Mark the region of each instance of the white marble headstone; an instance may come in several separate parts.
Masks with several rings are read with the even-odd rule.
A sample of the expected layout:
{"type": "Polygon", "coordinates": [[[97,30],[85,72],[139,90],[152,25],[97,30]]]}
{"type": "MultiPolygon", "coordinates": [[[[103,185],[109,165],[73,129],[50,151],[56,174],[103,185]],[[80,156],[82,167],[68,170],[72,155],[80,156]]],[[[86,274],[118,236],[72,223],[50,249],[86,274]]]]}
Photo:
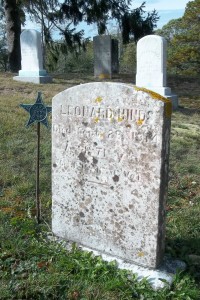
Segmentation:
{"type": "Polygon", "coordinates": [[[30,71],[35,72],[38,76],[41,69],[42,71],[43,67],[42,49],[41,44],[41,35],[38,31],[34,30],[24,30],[22,33],[20,38],[21,44],[22,61],[21,62],[22,66],[22,70],[21,73],[25,71],[30,71]]]}
{"type": "Polygon", "coordinates": [[[144,87],[162,95],[163,96],[168,98],[172,100],[174,109],[178,107],[178,100],[176,95],[171,95],[171,88],[167,87],[166,76],[167,54],[167,44],[166,40],[162,37],[157,35],[149,35],[140,39],[137,44],[137,67],[136,82],[136,86],[144,87]]]}
{"type": "Polygon", "coordinates": [[[24,81],[36,83],[45,83],[50,82],[53,80],[51,78],[43,68],[43,59],[42,52],[41,39],[41,35],[38,31],[31,29],[33,30],[24,30],[21,35],[20,37],[21,53],[22,60],[21,61],[21,65],[22,69],[19,72],[19,76],[14,77],[14,79],[20,81],[24,81]]]}
{"type": "Polygon", "coordinates": [[[58,236],[64,239],[76,242],[82,245],[99,251],[146,267],[155,268],[161,263],[163,257],[165,228],[165,204],[167,189],[168,165],[170,126],[171,102],[163,97],[154,95],[138,89],[131,85],[119,83],[104,83],[83,84],[66,90],[54,97],[52,103],[52,230],[58,236]]]}

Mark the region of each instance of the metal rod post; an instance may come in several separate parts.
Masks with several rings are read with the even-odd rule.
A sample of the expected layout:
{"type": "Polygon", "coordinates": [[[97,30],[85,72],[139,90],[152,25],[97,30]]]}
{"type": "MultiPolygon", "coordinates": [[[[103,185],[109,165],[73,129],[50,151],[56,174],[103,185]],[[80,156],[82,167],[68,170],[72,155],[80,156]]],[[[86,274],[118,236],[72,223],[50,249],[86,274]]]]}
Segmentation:
{"type": "Polygon", "coordinates": [[[40,164],[39,166],[40,156],[40,122],[38,122],[37,125],[37,150],[36,173],[36,214],[37,222],[40,223],[41,219],[41,206],[39,194],[39,170],[40,164]]]}

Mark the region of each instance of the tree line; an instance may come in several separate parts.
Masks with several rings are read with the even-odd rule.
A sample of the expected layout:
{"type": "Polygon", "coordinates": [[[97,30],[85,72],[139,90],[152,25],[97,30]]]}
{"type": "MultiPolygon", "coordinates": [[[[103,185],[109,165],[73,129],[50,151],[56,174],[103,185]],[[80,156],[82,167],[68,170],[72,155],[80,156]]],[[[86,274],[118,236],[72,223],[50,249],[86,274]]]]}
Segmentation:
{"type": "Polygon", "coordinates": [[[17,72],[21,67],[20,44],[21,25],[25,22],[27,14],[39,24],[40,22],[43,41],[46,48],[50,48],[54,42],[52,39],[52,29],[58,29],[63,39],[63,40],[60,50],[73,51],[77,48],[84,47],[85,45],[84,34],[83,30],[77,32],[76,27],[80,22],[85,21],[88,25],[96,23],[97,25],[99,35],[105,33],[109,20],[113,19],[117,21],[122,33],[123,42],[127,44],[133,35],[136,41],[143,36],[152,33],[158,19],[157,13],[155,10],[144,16],[144,3],[142,3],[140,7],[135,9],[130,8],[132,0],[64,0],[61,2],[58,0],[1,0],[3,7],[2,12],[5,17],[8,55],[9,65],[10,71],[17,72]]]}
{"type": "Polygon", "coordinates": [[[196,75],[200,75],[200,0],[195,0],[187,3],[186,7],[185,12],[182,18],[175,19],[168,22],[161,30],[157,30],[156,33],[166,38],[168,42],[168,68],[172,74],[196,75]]]}
{"type": "Polygon", "coordinates": [[[131,1],[127,1],[123,0],[119,1],[91,0],[84,1],[78,0],[68,0],[61,3],[56,0],[48,0],[44,1],[40,0],[4,0],[4,5],[0,9],[1,16],[5,18],[5,27],[4,22],[0,23],[1,28],[0,39],[0,69],[7,70],[9,60],[9,70],[15,72],[21,67],[20,48],[15,45],[19,42],[19,38],[21,31],[21,26],[25,21],[27,15],[40,24],[45,53],[46,68],[50,71],[68,72],[74,70],[92,70],[93,66],[93,55],[92,42],[84,38],[84,34],[83,30],[77,32],[76,27],[82,20],[89,24],[97,24],[99,34],[105,33],[109,23],[110,19],[115,19],[118,23],[119,28],[118,33],[112,32],[120,41],[122,50],[120,60],[121,70],[126,72],[135,71],[136,65],[135,57],[136,51],[136,44],[139,39],[145,35],[155,33],[166,38],[168,42],[168,72],[174,74],[199,75],[200,71],[200,0],[189,1],[186,7],[185,12],[182,18],[171,20],[161,29],[155,31],[157,22],[159,17],[155,10],[145,15],[145,2],[139,8],[132,10],[130,8],[131,1]],[[52,34],[56,30],[60,31],[61,37],[58,41],[53,40],[52,34]],[[13,29],[12,24],[15,24],[10,15],[17,11],[14,16],[20,26],[13,29]],[[20,29],[16,38],[14,34],[9,32],[16,29],[20,29]],[[14,59],[16,55],[18,59],[14,59]]]}

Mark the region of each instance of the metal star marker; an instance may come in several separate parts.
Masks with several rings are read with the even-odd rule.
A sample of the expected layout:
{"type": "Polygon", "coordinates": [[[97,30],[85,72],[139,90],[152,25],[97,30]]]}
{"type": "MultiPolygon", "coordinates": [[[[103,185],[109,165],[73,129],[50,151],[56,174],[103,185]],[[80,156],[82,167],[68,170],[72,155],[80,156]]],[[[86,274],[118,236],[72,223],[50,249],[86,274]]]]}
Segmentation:
{"type": "Polygon", "coordinates": [[[39,195],[40,191],[39,187],[40,163],[39,165],[40,157],[40,123],[42,123],[47,127],[48,127],[48,123],[47,119],[48,113],[50,113],[52,109],[51,107],[47,106],[45,106],[42,100],[42,96],[41,92],[38,92],[37,98],[35,103],[33,104],[20,104],[20,107],[24,108],[30,114],[29,119],[26,125],[27,127],[35,122],[37,123],[37,148],[36,169],[36,212],[37,222],[40,223],[41,219],[41,204],[39,195]]]}
{"type": "Polygon", "coordinates": [[[26,125],[27,127],[31,125],[31,124],[35,122],[39,123],[39,122],[43,123],[47,128],[48,126],[48,122],[47,117],[49,112],[50,113],[52,109],[50,106],[45,106],[42,100],[42,93],[40,92],[38,92],[37,98],[35,103],[33,104],[20,104],[20,107],[24,108],[30,114],[29,119],[26,125]]]}

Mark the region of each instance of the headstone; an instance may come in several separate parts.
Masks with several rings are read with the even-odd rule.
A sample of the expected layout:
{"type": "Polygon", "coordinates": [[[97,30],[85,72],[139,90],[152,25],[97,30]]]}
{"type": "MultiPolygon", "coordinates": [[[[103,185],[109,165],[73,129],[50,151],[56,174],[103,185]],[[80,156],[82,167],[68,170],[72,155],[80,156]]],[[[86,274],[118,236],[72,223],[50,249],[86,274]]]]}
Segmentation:
{"type": "Polygon", "coordinates": [[[167,191],[170,127],[171,101],[161,96],[138,89],[131,85],[120,83],[99,82],[101,83],[89,83],[67,89],[54,97],[52,103],[52,230],[57,236],[112,256],[122,258],[129,262],[150,268],[157,268],[162,262],[164,250],[165,222],[165,204],[167,191]]]}
{"type": "Polygon", "coordinates": [[[102,36],[96,36],[93,38],[94,56],[94,75],[95,77],[104,78],[111,78],[113,73],[118,73],[119,66],[118,57],[118,41],[114,39],[112,39],[110,35],[106,35],[102,36]]]}
{"type": "Polygon", "coordinates": [[[119,73],[119,53],[118,40],[116,39],[112,39],[112,73],[115,74],[119,73]]]}
{"type": "Polygon", "coordinates": [[[175,110],[178,106],[178,100],[177,95],[171,93],[171,88],[167,87],[166,75],[167,53],[167,44],[166,40],[162,37],[155,35],[149,35],[140,39],[137,45],[137,67],[136,82],[136,86],[144,87],[153,91],[171,100],[175,110]]]}
{"type": "Polygon", "coordinates": [[[14,77],[13,79],[19,81],[38,83],[48,83],[52,82],[52,79],[43,68],[42,46],[41,45],[41,35],[38,31],[34,30],[24,30],[20,36],[21,54],[22,59],[21,64],[22,68],[19,72],[19,75],[14,77]]]}

